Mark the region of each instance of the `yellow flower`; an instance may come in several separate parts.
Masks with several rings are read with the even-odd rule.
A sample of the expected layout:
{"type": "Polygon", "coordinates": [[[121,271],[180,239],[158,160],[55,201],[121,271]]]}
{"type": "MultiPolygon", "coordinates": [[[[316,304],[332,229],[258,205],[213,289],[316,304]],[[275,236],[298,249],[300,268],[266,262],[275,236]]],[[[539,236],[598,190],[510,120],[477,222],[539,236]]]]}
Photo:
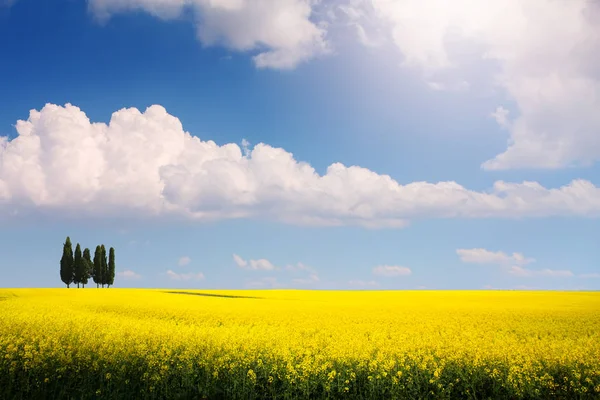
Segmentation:
{"type": "Polygon", "coordinates": [[[400,393],[407,393],[430,382],[442,394],[468,387],[477,374],[484,374],[516,397],[567,387],[572,398],[586,392],[600,393],[600,294],[579,292],[423,292],[231,291],[188,291],[189,295],[179,295],[160,290],[111,290],[0,289],[0,298],[11,292],[11,299],[0,302],[0,373],[11,378],[22,372],[53,371],[51,375],[38,375],[33,379],[47,383],[59,376],[69,380],[68,372],[76,365],[110,382],[110,387],[121,385],[127,390],[134,386],[162,393],[172,376],[187,377],[192,381],[199,370],[208,371],[207,383],[242,381],[236,386],[245,390],[264,390],[263,380],[273,387],[291,388],[290,393],[316,386],[347,392],[351,385],[367,377],[373,390],[391,384],[400,393]],[[560,376],[549,372],[570,364],[578,367],[560,376]],[[139,366],[130,361],[143,360],[139,366]]]}

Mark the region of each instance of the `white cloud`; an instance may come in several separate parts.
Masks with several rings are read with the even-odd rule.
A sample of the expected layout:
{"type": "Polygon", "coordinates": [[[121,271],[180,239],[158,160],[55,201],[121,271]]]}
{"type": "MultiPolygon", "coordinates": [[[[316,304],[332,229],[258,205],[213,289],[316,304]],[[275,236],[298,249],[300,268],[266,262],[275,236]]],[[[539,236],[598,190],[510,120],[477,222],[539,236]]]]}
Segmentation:
{"type": "Polygon", "coordinates": [[[402,185],[391,178],[357,166],[348,167],[340,163],[331,164],[324,175],[319,175],[308,163],[296,161],[291,153],[260,142],[245,157],[238,145],[231,143],[220,146],[212,141],[202,141],[183,130],[181,122],[160,106],[151,106],[143,113],[133,107],[113,113],[109,124],[92,123],[80,109],[68,104],[64,107],[48,104],[40,111],[32,110],[28,120],[16,122],[18,137],[12,140],[0,137],[0,217],[13,218],[33,212],[75,217],[113,216],[133,218],[162,217],[207,220],[230,218],[266,218],[293,224],[330,226],[356,225],[368,228],[399,228],[416,218],[509,218],[563,216],[600,216],[600,188],[585,180],[576,180],[559,188],[545,188],[536,182],[510,183],[497,181],[491,190],[479,192],[469,190],[455,182],[415,182],[402,185]]]}
{"type": "Polygon", "coordinates": [[[307,285],[314,284],[320,282],[320,278],[316,269],[310,266],[304,264],[299,262],[294,265],[286,265],[285,270],[294,276],[305,275],[304,277],[298,277],[292,279],[292,283],[303,285],[307,285]]]}
{"type": "Polygon", "coordinates": [[[233,254],[233,257],[234,261],[238,267],[243,268],[247,266],[248,264],[245,260],[238,255],[237,254],[233,254]]]}
{"type": "Polygon", "coordinates": [[[249,268],[253,270],[273,270],[277,268],[268,260],[266,259],[259,259],[257,260],[249,260],[249,268]]]}
{"type": "Polygon", "coordinates": [[[141,275],[133,271],[129,270],[123,270],[125,271],[120,271],[116,273],[117,277],[122,279],[129,280],[140,279],[141,275]]]}
{"type": "MultiPolygon", "coordinates": [[[[299,262],[294,265],[287,265],[283,270],[289,273],[290,277],[286,279],[286,283],[282,283],[275,277],[266,277],[256,280],[252,280],[246,283],[246,287],[288,287],[309,285],[313,285],[321,282],[316,269],[299,262]]],[[[270,271],[281,270],[266,259],[252,260],[245,260],[234,253],[234,262],[241,268],[256,270],[270,271]]]]}
{"type": "Polygon", "coordinates": [[[243,152],[244,157],[249,157],[250,153],[250,148],[249,150],[250,144],[250,143],[247,139],[243,138],[241,143],[241,147],[243,152]]]}
{"type": "Polygon", "coordinates": [[[177,273],[171,270],[167,270],[166,275],[172,280],[182,281],[197,280],[202,280],[205,278],[204,277],[203,273],[177,273]]]}
{"type": "Polygon", "coordinates": [[[372,38],[361,24],[355,23],[353,25],[356,30],[356,32],[358,39],[364,46],[371,47],[380,47],[383,43],[381,39],[377,38],[372,38]]]}
{"type": "Polygon", "coordinates": [[[318,275],[314,273],[312,273],[306,278],[296,278],[292,279],[292,283],[304,285],[307,284],[312,284],[316,283],[320,281],[320,279],[318,275]]]}
{"type": "Polygon", "coordinates": [[[518,285],[514,287],[514,290],[539,290],[539,288],[538,287],[534,287],[526,285],[518,285]]]}
{"type": "Polygon", "coordinates": [[[500,289],[492,285],[487,284],[489,285],[484,285],[482,288],[482,289],[487,290],[500,290],[500,289]]]}
{"type": "Polygon", "coordinates": [[[541,270],[537,270],[533,271],[534,275],[542,276],[555,277],[570,277],[574,276],[573,272],[569,270],[559,270],[543,269],[541,270]]]}
{"type": "Polygon", "coordinates": [[[496,109],[491,115],[501,127],[509,127],[510,125],[508,118],[509,110],[508,110],[503,107],[500,106],[496,108],[496,109]]]}
{"type": "Polygon", "coordinates": [[[328,23],[349,26],[362,44],[388,51],[383,45],[391,40],[404,56],[406,66],[422,70],[429,86],[435,90],[463,90],[471,86],[463,79],[474,68],[483,72],[490,84],[500,87],[517,106],[512,119],[501,104],[493,114],[498,122],[510,132],[506,151],[482,164],[483,168],[493,170],[516,168],[558,168],[573,165],[587,165],[600,160],[600,115],[597,111],[600,107],[600,61],[595,55],[600,52],[600,31],[597,27],[600,10],[598,3],[587,0],[558,1],[554,0],[509,0],[490,2],[475,0],[402,0],[346,0],[326,5],[319,1],[299,0],[89,0],[89,8],[98,19],[107,20],[112,14],[141,10],[163,19],[177,18],[186,10],[191,10],[197,22],[197,36],[204,45],[222,45],[234,50],[253,52],[257,67],[292,68],[299,63],[330,51],[330,45],[326,39],[328,23]],[[449,71],[460,77],[454,82],[439,80],[449,71]],[[474,67],[465,54],[472,55],[474,50],[478,56],[474,67]],[[321,16],[328,18],[316,21],[321,16]]]}
{"type": "Polygon", "coordinates": [[[316,270],[313,268],[300,262],[296,263],[298,264],[292,265],[288,265],[284,268],[288,271],[295,272],[302,271],[312,273],[316,273],[316,270]]]}
{"type": "Polygon", "coordinates": [[[187,265],[191,262],[191,258],[187,256],[182,256],[178,261],[178,265],[181,266],[185,266],[187,265]]]}
{"type": "Polygon", "coordinates": [[[501,251],[494,252],[481,248],[475,248],[473,249],[457,249],[456,252],[462,261],[466,263],[487,264],[494,264],[501,265],[512,264],[525,265],[536,261],[532,258],[526,258],[522,253],[513,253],[512,256],[501,251]]]}
{"type": "Polygon", "coordinates": [[[401,266],[393,266],[384,265],[378,266],[373,268],[373,274],[383,276],[389,277],[402,276],[406,276],[411,275],[412,272],[410,268],[401,266]]]}
{"type": "Polygon", "coordinates": [[[357,280],[350,280],[349,282],[348,280],[348,285],[356,287],[374,287],[379,286],[379,283],[373,280],[369,281],[357,280]]]}
{"type": "Polygon", "coordinates": [[[249,260],[245,260],[238,255],[237,254],[233,254],[234,261],[238,267],[251,270],[263,270],[268,271],[277,269],[277,267],[272,264],[269,260],[265,259],[249,260]]]}
{"type": "Polygon", "coordinates": [[[432,89],[438,91],[465,91],[469,89],[470,85],[468,82],[464,81],[448,83],[443,82],[431,81],[426,81],[427,85],[432,89]]]}
{"type": "Polygon", "coordinates": [[[600,273],[585,273],[587,274],[583,274],[577,275],[581,278],[586,279],[600,279],[600,273]]]}
{"type": "Polygon", "coordinates": [[[536,270],[524,268],[523,266],[536,262],[536,259],[526,257],[521,253],[513,253],[510,255],[501,251],[494,252],[481,248],[476,248],[472,249],[457,249],[456,251],[462,261],[466,263],[485,264],[492,264],[502,267],[504,271],[511,275],[519,277],[571,277],[575,274],[568,270],[556,270],[546,269],[536,270]]]}
{"type": "Polygon", "coordinates": [[[187,9],[192,10],[195,16],[198,39],[206,46],[219,45],[238,51],[251,51],[255,54],[253,60],[258,68],[274,68],[283,69],[292,68],[302,62],[329,51],[329,46],[325,38],[326,31],[323,25],[312,21],[314,0],[131,0],[89,0],[89,7],[93,14],[103,22],[113,14],[140,10],[165,20],[177,18],[187,9]]]}
{"type": "Polygon", "coordinates": [[[265,277],[260,279],[246,282],[245,286],[248,288],[283,288],[287,286],[279,282],[276,277],[265,277]]]}
{"type": "Polygon", "coordinates": [[[455,75],[468,75],[473,66],[465,59],[466,49],[472,49],[480,55],[475,67],[482,71],[496,68],[486,76],[489,82],[503,89],[517,107],[517,112],[511,121],[500,106],[495,114],[499,123],[509,129],[510,137],[507,150],[481,165],[486,169],[495,170],[514,168],[556,168],[574,165],[587,165],[600,160],[600,98],[597,94],[600,90],[600,30],[598,26],[600,15],[600,4],[586,0],[557,1],[553,0],[508,0],[498,1],[458,0],[450,2],[445,0],[370,0],[352,2],[358,22],[362,14],[376,15],[405,59],[405,65],[422,71],[427,79],[452,70],[455,75]]]}
{"type": "Polygon", "coordinates": [[[575,275],[569,270],[553,270],[549,269],[535,270],[528,269],[518,266],[512,266],[508,271],[509,274],[520,277],[532,277],[536,276],[543,277],[571,277],[575,275]]]}
{"type": "Polygon", "coordinates": [[[531,271],[518,266],[512,266],[508,271],[509,274],[521,277],[528,277],[533,276],[533,272],[531,271]]]}

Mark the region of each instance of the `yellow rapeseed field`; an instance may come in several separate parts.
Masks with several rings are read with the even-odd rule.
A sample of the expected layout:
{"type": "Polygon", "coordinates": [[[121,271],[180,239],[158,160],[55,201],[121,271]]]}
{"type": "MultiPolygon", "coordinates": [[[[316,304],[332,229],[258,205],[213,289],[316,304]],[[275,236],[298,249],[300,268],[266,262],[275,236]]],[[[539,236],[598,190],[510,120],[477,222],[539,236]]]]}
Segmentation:
{"type": "Polygon", "coordinates": [[[429,398],[433,399],[454,398],[600,398],[600,292],[423,291],[306,291],[284,290],[246,291],[195,291],[112,289],[0,289],[0,398],[278,398],[429,398]]]}

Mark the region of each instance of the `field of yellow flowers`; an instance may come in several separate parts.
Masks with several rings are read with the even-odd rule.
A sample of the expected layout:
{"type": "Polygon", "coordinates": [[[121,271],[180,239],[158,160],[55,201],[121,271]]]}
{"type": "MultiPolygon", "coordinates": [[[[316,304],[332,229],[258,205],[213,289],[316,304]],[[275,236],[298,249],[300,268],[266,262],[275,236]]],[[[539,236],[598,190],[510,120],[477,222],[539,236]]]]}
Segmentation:
{"type": "Polygon", "coordinates": [[[363,398],[367,399],[414,398],[596,399],[600,397],[600,292],[417,291],[184,291],[129,289],[0,289],[0,398],[141,398],[274,399],[363,398]]]}

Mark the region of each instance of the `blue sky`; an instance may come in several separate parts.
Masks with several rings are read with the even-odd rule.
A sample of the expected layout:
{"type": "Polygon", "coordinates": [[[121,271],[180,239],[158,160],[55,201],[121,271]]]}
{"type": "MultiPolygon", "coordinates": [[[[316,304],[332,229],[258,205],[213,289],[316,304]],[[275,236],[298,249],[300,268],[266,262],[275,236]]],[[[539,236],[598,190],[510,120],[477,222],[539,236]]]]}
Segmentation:
{"type": "Polygon", "coordinates": [[[515,0],[489,11],[462,0],[451,10],[439,2],[356,0],[309,3],[302,0],[262,1],[57,0],[52,2],[18,0],[0,7],[0,138],[0,192],[0,265],[3,287],[60,287],[58,263],[65,236],[90,248],[100,243],[117,248],[118,287],[402,289],[600,289],[600,188],[600,123],[594,111],[600,106],[600,77],[596,72],[600,36],[593,23],[599,11],[580,0],[568,6],[541,0],[526,6],[515,0]],[[508,30],[502,19],[518,22],[508,30]]]}

